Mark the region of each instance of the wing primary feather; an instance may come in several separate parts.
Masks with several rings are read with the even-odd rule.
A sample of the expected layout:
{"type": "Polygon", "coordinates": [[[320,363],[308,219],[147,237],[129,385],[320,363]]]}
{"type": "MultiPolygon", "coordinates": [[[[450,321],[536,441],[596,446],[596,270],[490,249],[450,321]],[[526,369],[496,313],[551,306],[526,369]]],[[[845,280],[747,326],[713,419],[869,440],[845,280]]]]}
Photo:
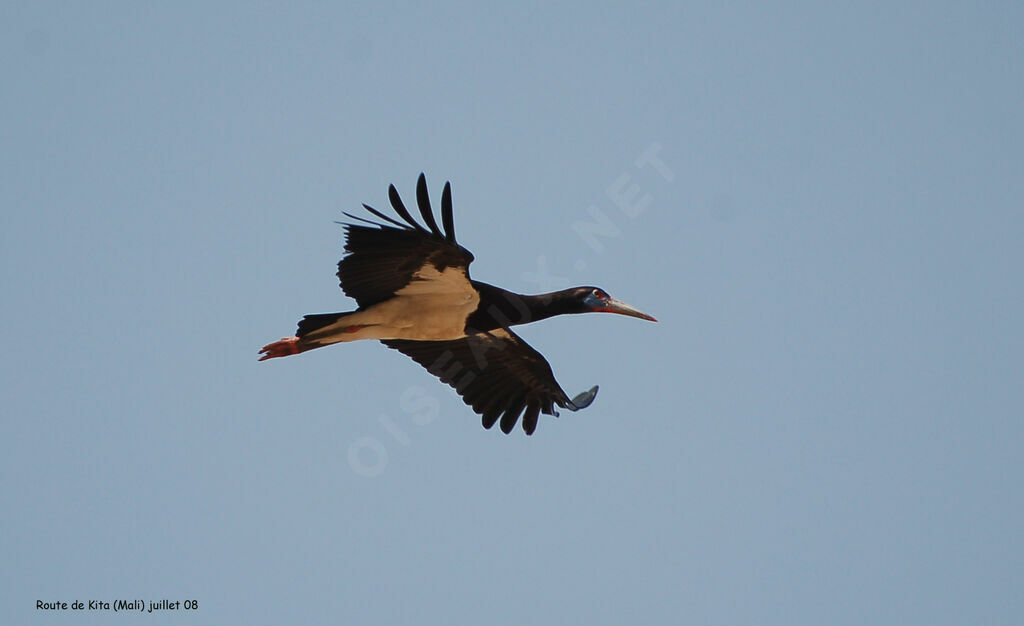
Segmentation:
{"type": "Polygon", "coordinates": [[[406,208],[400,197],[398,192],[393,184],[389,186],[389,199],[395,211],[404,219],[417,230],[425,232],[427,231],[415,221],[412,216],[406,208]]]}
{"type": "Polygon", "coordinates": [[[493,410],[482,414],[481,419],[482,426],[486,429],[491,429],[497,421],[498,417],[500,414],[500,410],[495,409],[493,410]]]}
{"type": "Polygon", "coordinates": [[[416,189],[417,203],[421,214],[430,231],[439,237],[443,235],[440,230],[433,215],[425,179],[425,175],[421,173],[418,179],[416,189]]]}
{"type": "Polygon", "coordinates": [[[532,435],[536,428],[541,407],[539,403],[533,400],[529,405],[523,417],[522,425],[523,429],[527,435],[532,435]]]}
{"type": "MultiPolygon", "coordinates": [[[[363,217],[357,216],[347,212],[343,212],[342,214],[351,219],[357,220],[364,223],[379,227],[384,227],[384,225],[365,218],[363,217]]],[[[339,221],[335,221],[334,223],[344,225],[351,225],[347,223],[339,221]]]]}
{"type": "Polygon", "coordinates": [[[439,341],[383,340],[383,344],[408,356],[455,390],[480,418],[484,428],[491,428],[500,423],[502,432],[512,431],[519,419],[523,419],[523,430],[528,434],[537,429],[540,413],[557,416],[556,406],[578,411],[593,400],[596,389],[589,390],[571,400],[554,379],[550,366],[544,358],[510,330],[505,329],[494,332],[478,333],[457,340],[439,341]],[[507,348],[497,355],[490,355],[486,366],[472,367],[475,351],[481,344],[496,341],[507,348]],[[454,368],[460,362],[470,367],[454,368]]]}
{"type": "Polygon", "coordinates": [[[364,208],[376,216],[382,219],[403,229],[410,230],[410,228],[407,224],[403,224],[392,218],[373,208],[366,204],[362,204],[364,208]]]}
{"type": "Polygon", "coordinates": [[[497,392],[478,412],[482,417],[482,424],[487,429],[491,429],[501,415],[508,407],[509,402],[514,398],[515,390],[497,392]]]}
{"type": "Polygon", "coordinates": [[[518,399],[505,411],[500,420],[499,426],[503,433],[508,434],[511,432],[518,420],[519,416],[526,404],[524,399],[518,399]]]}
{"type": "Polygon", "coordinates": [[[486,398],[480,403],[478,411],[481,415],[486,414],[493,410],[500,414],[506,408],[507,400],[514,394],[514,390],[499,388],[492,392],[484,392],[486,398]]]}
{"type": "Polygon", "coordinates": [[[442,216],[442,221],[445,233],[445,239],[452,244],[456,242],[453,216],[452,197],[450,181],[446,181],[443,191],[441,200],[442,206],[441,212],[442,216]]]}
{"type": "Polygon", "coordinates": [[[496,406],[489,408],[481,413],[481,418],[482,424],[485,429],[491,429],[497,421],[504,409],[502,406],[496,406]]]}

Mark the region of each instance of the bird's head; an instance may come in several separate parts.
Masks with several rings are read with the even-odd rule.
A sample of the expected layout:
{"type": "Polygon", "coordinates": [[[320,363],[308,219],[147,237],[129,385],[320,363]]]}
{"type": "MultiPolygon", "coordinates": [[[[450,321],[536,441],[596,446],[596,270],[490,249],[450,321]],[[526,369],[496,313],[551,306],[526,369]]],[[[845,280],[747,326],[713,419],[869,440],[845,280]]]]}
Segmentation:
{"type": "Polygon", "coordinates": [[[627,304],[612,297],[601,288],[589,286],[570,289],[570,296],[580,307],[579,312],[603,312],[620,314],[656,322],[655,318],[627,304]]]}

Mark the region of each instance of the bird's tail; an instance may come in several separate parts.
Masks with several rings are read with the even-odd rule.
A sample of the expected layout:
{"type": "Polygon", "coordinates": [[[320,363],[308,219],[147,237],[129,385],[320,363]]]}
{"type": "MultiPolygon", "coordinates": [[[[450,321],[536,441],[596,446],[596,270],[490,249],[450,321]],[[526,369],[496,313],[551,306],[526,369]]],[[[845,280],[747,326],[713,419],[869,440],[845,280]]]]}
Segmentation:
{"type": "MultiPolygon", "coordinates": [[[[296,336],[284,338],[263,347],[259,352],[262,356],[259,360],[264,360],[297,354],[305,351],[334,343],[343,339],[328,336],[319,337],[317,331],[324,330],[319,335],[337,335],[338,328],[326,330],[354,312],[346,313],[307,314],[298,324],[296,336]]],[[[354,325],[341,328],[341,333],[350,333],[360,330],[362,326],[354,325]]]]}
{"type": "Polygon", "coordinates": [[[350,315],[350,313],[324,313],[322,314],[314,314],[306,315],[298,322],[297,336],[301,338],[306,336],[313,332],[331,325],[335,323],[345,316],[350,315]]]}

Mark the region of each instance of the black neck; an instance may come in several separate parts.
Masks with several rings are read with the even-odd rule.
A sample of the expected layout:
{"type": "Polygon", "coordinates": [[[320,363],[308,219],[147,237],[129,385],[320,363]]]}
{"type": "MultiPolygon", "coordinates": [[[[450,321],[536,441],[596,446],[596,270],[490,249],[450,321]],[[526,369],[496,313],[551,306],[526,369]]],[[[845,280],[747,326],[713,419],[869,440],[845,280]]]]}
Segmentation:
{"type": "Polygon", "coordinates": [[[467,330],[486,331],[504,327],[529,323],[558,315],[584,312],[579,300],[568,298],[570,290],[534,295],[517,294],[485,283],[473,282],[480,295],[480,303],[477,309],[467,320],[467,330]]]}

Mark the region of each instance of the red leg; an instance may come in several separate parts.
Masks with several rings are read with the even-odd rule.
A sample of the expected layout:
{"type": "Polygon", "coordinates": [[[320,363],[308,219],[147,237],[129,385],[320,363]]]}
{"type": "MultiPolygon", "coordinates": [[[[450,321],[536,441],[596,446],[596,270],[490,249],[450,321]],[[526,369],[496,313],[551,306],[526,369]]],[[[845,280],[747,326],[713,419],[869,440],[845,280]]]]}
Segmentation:
{"type": "Polygon", "coordinates": [[[258,353],[263,355],[259,361],[296,354],[304,350],[299,345],[300,337],[288,337],[264,346],[258,353]]]}

